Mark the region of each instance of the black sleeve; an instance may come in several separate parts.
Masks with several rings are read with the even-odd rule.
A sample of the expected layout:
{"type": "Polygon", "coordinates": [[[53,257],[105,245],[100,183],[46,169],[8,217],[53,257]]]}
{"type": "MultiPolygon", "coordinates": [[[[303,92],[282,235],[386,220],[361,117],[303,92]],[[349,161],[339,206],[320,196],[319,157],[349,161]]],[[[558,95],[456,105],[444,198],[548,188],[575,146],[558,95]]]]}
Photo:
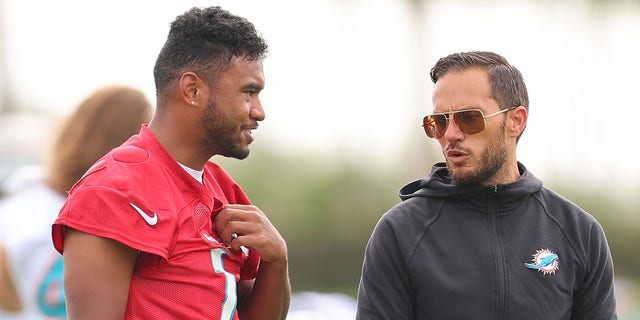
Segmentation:
{"type": "Polygon", "coordinates": [[[571,319],[617,319],[616,310],[616,302],[614,294],[614,273],[613,264],[608,244],[603,230],[599,224],[594,221],[589,232],[589,238],[587,255],[588,267],[580,288],[574,295],[574,305],[571,319]]]}
{"type": "MultiPolygon", "coordinates": [[[[398,245],[397,232],[402,230],[394,230],[393,226],[389,221],[388,216],[383,216],[375,228],[366,248],[357,298],[357,311],[356,320],[378,320],[387,319],[391,320],[414,319],[414,291],[411,285],[409,273],[402,248],[398,245]]],[[[404,247],[404,253],[411,249],[404,247]]]]}

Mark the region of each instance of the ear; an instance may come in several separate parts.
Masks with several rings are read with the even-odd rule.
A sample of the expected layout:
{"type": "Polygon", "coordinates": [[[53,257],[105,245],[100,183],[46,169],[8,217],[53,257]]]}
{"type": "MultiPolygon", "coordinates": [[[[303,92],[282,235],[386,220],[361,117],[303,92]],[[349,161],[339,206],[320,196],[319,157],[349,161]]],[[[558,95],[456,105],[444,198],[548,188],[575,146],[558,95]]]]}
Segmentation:
{"type": "Polygon", "coordinates": [[[518,106],[518,107],[511,111],[511,116],[508,118],[510,119],[508,129],[509,135],[515,138],[521,135],[524,130],[525,129],[528,117],[528,112],[526,108],[522,106],[518,106]]]}
{"type": "Polygon", "coordinates": [[[199,95],[201,95],[203,81],[198,75],[193,72],[186,72],[181,76],[179,85],[180,87],[181,100],[188,105],[193,105],[198,103],[197,100],[199,95]]]}

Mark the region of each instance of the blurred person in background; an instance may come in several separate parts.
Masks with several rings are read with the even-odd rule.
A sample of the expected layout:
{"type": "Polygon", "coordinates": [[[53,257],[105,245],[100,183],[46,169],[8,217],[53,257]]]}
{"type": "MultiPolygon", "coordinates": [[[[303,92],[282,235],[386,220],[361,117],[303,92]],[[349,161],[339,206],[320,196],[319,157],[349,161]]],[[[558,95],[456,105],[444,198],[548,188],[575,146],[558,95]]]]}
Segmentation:
{"type": "Polygon", "coordinates": [[[210,160],[215,155],[243,159],[249,155],[249,145],[254,140],[252,133],[265,116],[259,95],[265,85],[263,63],[268,47],[251,22],[217,7],[192,9],[178,16],[171,24],[167,39],[157,58],[154,70],[157,104],[153,119],[139,133],[98,161],[72,189],[53,227],[53,242],[64,258],[64,283],[69,319],[285,319],[288,310],[290,295],[287,246],[284,240],[263,212],[252,204],[240,186],[219,166],[210,160]]]}
{"type": "Polygon", "coordinates": [[[22,171],[17,171],[12,178],[16,185],[12,186],[10,194],[0,202],[0,311],[0,319],[45,319],[64,318],[66,313],[63,289],[62,258],[51,245],[51,226],[64,202],[68,192],[95,161],[136,133],[142,125],[150,120],[152,113],[152,106],[141,91],[130,87],[115,85],[99,89],[83,101],[63,123],[50,151],[51,155],[43,171],[43,178],[34,181],[30,173],[23,184],[19,182],[22,171]]]}
{"type": "Polygon", "coordinates": [[[527,124],[529,106],[527,90],[521,73],[501,56],[490,52],[469,52],[454,54],[441,58],[431,70],[430,75],[435,85],[432,98],[434,114],[424,117],[423,124],[426,135],[439,141],[446,162],[434,164],[430,175],[400,188],[401,202],[384,214],[376,226],[366,247],[357,301],[357,319],[617,319],[614,291],[614,269],[606,237],[599,223],[585,211],[547,188],[516,159],[516,145],[527,124]]]}

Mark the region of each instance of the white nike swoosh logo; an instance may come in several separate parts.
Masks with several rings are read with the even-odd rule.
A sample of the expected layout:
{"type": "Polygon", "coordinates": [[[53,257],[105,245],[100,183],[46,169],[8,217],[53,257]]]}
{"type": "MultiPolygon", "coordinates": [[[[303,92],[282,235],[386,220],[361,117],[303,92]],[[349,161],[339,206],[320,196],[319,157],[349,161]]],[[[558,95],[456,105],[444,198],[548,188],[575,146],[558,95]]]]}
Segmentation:
{"type": "Polygon", "coordinates": [[[132,203],[129,204],[143,217],[143,218],[148,224],[152,226],[156,225],[158,221],[158,217],[156,213],[154,211],[153,216],[148,215],[147,213],[134,204],[132,203]]]}

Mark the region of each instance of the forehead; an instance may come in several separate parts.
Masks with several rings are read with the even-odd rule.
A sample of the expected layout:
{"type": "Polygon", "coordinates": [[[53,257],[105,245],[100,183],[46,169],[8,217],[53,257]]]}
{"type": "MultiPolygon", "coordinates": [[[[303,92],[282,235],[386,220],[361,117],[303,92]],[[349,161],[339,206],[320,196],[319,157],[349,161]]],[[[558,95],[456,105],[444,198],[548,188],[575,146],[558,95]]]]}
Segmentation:
{"type": "Polygon", "coordinates": [[[233,84],[238,85],[249,85],[256,86],[263,89],[265,81],[262,60],[250,60],[243,57],[234,57],[231,62],[228,68],[222,73],[218,79],[219,83],[233,84]]]}
{"type": "Polygon", "coordinates": [[[482,69],[474,68],[459,71],[459,70],[450,71],[440,77],[434,87],[432,99],[434,112],[442,112],[472,108],[477,108],[482,110],[486,110],[493,105],[497,105],[492,96],[488,72],[482,69]]]}

